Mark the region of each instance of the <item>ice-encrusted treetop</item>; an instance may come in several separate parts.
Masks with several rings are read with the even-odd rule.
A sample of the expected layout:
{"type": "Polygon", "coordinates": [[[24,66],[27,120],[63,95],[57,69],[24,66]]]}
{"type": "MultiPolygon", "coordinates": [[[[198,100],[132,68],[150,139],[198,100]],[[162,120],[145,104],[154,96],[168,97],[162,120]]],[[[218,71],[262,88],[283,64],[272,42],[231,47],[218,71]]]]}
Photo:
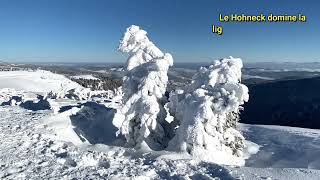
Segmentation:
{"type": "Polygon", "coordinates": [[[210,86],[213,87],[220,84],[227,83],[236,83],[240,82],[241,78],[241,68],[243,67],[242,60],[239,58],[233,58],[231,55],[230,58],[226,58],[219,60],[214,61],[212,65],[211,64],[208,68],[202,67],[201,67],[198,73],[194,75],[192,84],[190,88],[192,89],[208,87],[210,86]]]}
{"type": "Polygon", "coordinates": [[[239,108],[240,105],[249,100],[248,89],[246,86],[240,83],[241,79],[241,70],[243,66],[242,60],[239,58],[235,58],[231,57],[218,60],[214,61],[212,65],[207,68],[201,67],[198,73],[194,75],[191,85],[186,88],[187,93],[195,92],[198,88],[208,91],[207,94],[211,94],[211,96],[216,98],[216,110],[226,107],[228,112],[235,111],[239,108]]]}
{"type": "Polygon", "coordinates": [[[173,60],[170,54],[165,54],[151,42],[147,36],[147,32],[141,29],[139,28],[141,27],[134,25],[130,25],[132,26],[128,27],[123,37],[120,42],[118,49],[123,52],[128,53],[130,56],[128,60],[127,61],[127,70],[130,70],[137,66],[138,66],[153,59],[160,58],[166,55],[169,65],[170,63],[170,67],[173,63],[173,60]]]}

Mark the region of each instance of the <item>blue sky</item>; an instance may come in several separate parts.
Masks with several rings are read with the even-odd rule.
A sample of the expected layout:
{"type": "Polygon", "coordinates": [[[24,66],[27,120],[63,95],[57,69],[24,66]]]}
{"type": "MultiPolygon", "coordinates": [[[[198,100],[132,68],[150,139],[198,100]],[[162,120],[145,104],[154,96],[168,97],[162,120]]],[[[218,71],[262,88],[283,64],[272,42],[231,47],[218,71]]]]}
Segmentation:
{"type": "Polygon", "coordinates": [[[147,31],[151,40],[161,49],[172,54],[176,62],[203,62],[228,56],[241,57],[247,62],[268,61],[296,61],[300,62],[313,61],[320,61],[319,39],[320,35],[320,1],[316,0],[311,1],[283,0],[201,0],[197,1],[191,0],[163,0],[159,1],[149,0],[0,0],[0,60],[12,62],[124,62],[127,56],[116,51],[119,40],[128,25],[137,24],[147,31]],[[219,13],[224,14],[238,13],[255,14],[265,13],[282,14],[295,14],[302,13],[308,18],[306,23],[226,23],[218,22],[219,13]],[[223,25],[224,34],[219,36],[211,32],[211,24],[223,25]]]}

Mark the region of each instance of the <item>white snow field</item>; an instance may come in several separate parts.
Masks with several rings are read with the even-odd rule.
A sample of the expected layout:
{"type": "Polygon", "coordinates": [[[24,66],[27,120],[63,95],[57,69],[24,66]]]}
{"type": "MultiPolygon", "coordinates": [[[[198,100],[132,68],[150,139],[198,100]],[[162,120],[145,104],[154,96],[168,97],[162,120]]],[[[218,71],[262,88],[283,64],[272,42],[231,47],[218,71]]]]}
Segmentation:
{"type": "Polygon", "coordinates": [[[241,125],[242,132],[247,139],[260,144],[260,152],[248,159],[245,167],[223,166],[202,161],[196,161],[182,154],[177,154],[170,152],[140,152],[130,148],[121,147],[116,145],[110,145],[100,143],[94,144],[89,143],[76,133],[76,129],[68,118],[60,118],[60,126],[69,131],[63,131],[58,133],[44,123],[47,118],[52,118],[53,114],[49,110],[41,111],[29,111],[17,106],[1,106],[0,111],[0,179],[97,179],[212,179],[216,178],[225,179],[274,179],[287,180],[319,179],[320,175],[319,165],[320,159],[319,153],[320,139],[320,132],[316,130],[271,126],[241,125]],[[58,135],[62,133],[66,135],[73,134],[69,139],[58,135]]]}
{"type": "Polygon", "coordinates": [[[55,74],[47,71],[39,70],[37,71],[12,71],[9,73],[4,71],[0,72],[0,77],[1,81],[0,84],[0,88],[11,88],[17,90],[29,91],[36,92],[48,92],[52,91],[57,92],[62,90],[63,89],[69,90],[75,88],[82,88],[80,85],[66,78],[62,75],[55,74]]]}
{"type": "Polygon", "coordinates": [[[276,80],[273,78],[260,76],[252,75],[243,74],[242,77],[243,79],[248,80],[246,79],[251,79],[255,78],[256,79],[271,80],[276,80]]]}
{"type": "MultiPolygon", "coordinates": [[[[272,126],[240,125],[240,129],[246,140],[247,148],[243,153],[248,154],[258,153],[246,159],[246,163],[243,167],[220,165],[203,161],[195,160],[188,154],[165,151],[139,151],[123,145],[123,139],[115,136],[117,129],[112,123],[112,113],[119,105],[111,101],[100,103],[88,100],[50,99],[50,104],[56,110],[41,110],[37,111],[29,110],[16,105],[12,106],[0,106],[0,179],[116,179],[212,179],[216,178],[225,179],[288,179],[292,180],[301,179],[320,179],[320,131],[316,130],[286,127],[272,126]],[[249,141],[259,145],[259,152],[257,146],[249,141]]],[[[14,91],[10,89],[11,96],[22,94],[30,98],[35,98],[33,92],[14,91]]],[[[13,78],[16,73],[19,77],[24,77],[21,72],[6,72],[7,76],[13,78]]],[[[52,91],[46,86],[44,90],[39,88],[34,91],[52,91]]],[[[47,72],[54,79],[46,79],[51,82],[58,78],[47,72]]],[[[23,84],[25,79],[20,78],[16,83],[23,84]]],[[[5,79],[3,74],[0,79],[0,84],[5,79]]],[[[1,88],[2,94],[9,91],[1,88]]],[[[62,77],[61,81],[68,81],[62,77]]]]}
{"type": "Polygon", "coordinates": [[[99,78],[92,76],[94,75],[88,74],[87,75],[83,75],[71,76],[71,78],[76,79],[82,79],[95,80],[99,80],[99,78]]]}

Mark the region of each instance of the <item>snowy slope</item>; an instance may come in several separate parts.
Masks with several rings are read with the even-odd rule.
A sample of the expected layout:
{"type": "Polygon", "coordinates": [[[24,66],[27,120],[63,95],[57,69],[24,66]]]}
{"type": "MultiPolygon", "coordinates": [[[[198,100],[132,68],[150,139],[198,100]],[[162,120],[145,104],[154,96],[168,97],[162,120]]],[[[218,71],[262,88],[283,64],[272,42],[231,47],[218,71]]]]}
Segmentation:
{"type": "Polygon", "coordinates": [[[267,168],[271,167],[280,168],[299,168],[320,169],[320,130],[297,128],[280,126],[260,125],[243,125],[243,131],[245,135],[250,140],[261,145],[260,150],[257,154],[252,156],[246,163],[247,166],[256,167],[267,168]]]}
{"type": "Polygon", "coordinates": [[[78,79],[82,79],[95,80],[99,80],[99,78],[97,78],[90,74],[86,75],[82,75],[72,76],[69,78],[78,79]]]}
{"type": "MultiPolygon", "coordinates": [[[[29,99],[30,95],[32,100],[36,100],[37,95],[41,95],[45,97],[49,97],[55,99],[68,99],[85,100],[92,99],[96,97],[103,97],[107,99],[113,98],[117,96],[121,96],[121,88],[115,91],[107,90],[101,90],[93,91],[89,88],[86,88],[62,75],[53,73],[49,71],[38,70],[36,71],[6,71],[0,72],[0,105],[5,102],[9,101],[12,96],[22,96],[22,101],[29,99]]],[[[51,101],[55,107],[55,102],[51,101]]],[[[117,102],[120,99],[117,97],[117,102]]]]}
{"type": "Polygon", "coordinates": [[[243,74],[242,77],[244,80],[256,78],[256,79],[271,80],[276,80],[274,78],[259,76],[255,75],[251,75],[243,74]]]}
{"type": "Polygon", "coordinates": [[[75,88],[83,88],[83,87],[76,83],[66,78],[65,76],[57,74],[52,73],[48,71],[39,70],[37,71],[22,71],[0,72],[0,89],[3,88],[11,88],[17,90],[29,91],[36,92],[51,92],[49,91],[58,92],[62,90],[60,89],[65,89],[67,90],[75,88]]]}

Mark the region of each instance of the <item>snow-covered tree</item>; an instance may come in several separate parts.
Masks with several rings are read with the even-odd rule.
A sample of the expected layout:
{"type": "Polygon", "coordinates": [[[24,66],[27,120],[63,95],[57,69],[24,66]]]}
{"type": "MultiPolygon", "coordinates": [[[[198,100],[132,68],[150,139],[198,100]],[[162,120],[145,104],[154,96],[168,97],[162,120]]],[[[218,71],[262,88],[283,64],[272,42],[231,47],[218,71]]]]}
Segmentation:
{"type": "Polygon", "coordinates": [[[164,53],[153,44],[147,37],[147,32],[134,25],[128,27],[120,43],[119,48],[120,52],[128,53],[129,57],[127,61],[126,74],[123,80],[123,106],[118,110],[113,119],[113,124],[120,129],[118,132],[125,136],[129,145],[139,148],[145,147],[153,149],[161,149],[163,141],[167,141],[165,136],[166,132],[164,127],[166,114],[163,106],[165,102],[163,99],[164,92],[165,94],[168,79],[167,72],[169,67],[173,65],[173,59],[171,55],[167,53],[164,53]]]}
{"type": "Polygon", "coordinates": [[[244,137],[236,129],[236,125],[239,118],[239,112],[241,105],[249,99],[248,88],[244,85],[240,83],[241,77],[242,60],[238,58],[231,58],[214,61],[214,63],[207,68],[202,67],[197,74],[194,75],[192,83],[183,90],[179,92],[171,93],[170,102],[166,105],[170,108],[170,113],[174,116],[176,121],[178,121],[179,127],[176,131],[176,135],[169,143],[168,150],[183,151],[188,153],[196,158],[221,164],[244,165],[243,153],[244,143],[244,137]]]}

